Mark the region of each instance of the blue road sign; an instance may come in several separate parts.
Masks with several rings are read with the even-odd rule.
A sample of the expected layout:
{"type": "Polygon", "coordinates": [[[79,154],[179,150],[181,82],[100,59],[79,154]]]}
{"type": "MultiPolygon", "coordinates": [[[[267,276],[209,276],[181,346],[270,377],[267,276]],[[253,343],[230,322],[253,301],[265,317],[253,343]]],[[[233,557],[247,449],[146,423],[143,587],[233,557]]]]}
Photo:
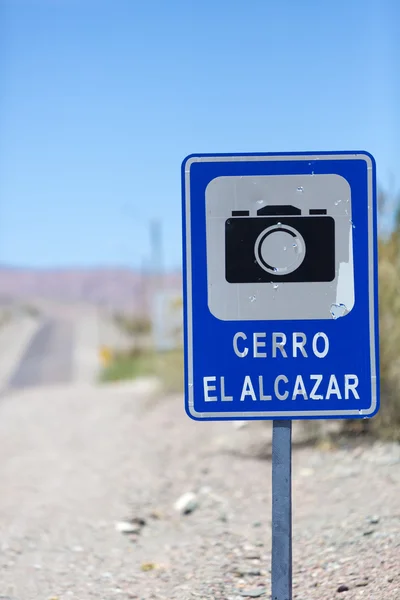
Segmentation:
{"type": "Polygon", "coordinates": [[[184,275],[184,316],[186,409],[189,416],[197,420],[349,418],[373,417],[379,408],[377,266],[376,180],[374,158],[366,152],[311,152],[307,153],[191,155],[184,160],[182,167],[184,275]]]}

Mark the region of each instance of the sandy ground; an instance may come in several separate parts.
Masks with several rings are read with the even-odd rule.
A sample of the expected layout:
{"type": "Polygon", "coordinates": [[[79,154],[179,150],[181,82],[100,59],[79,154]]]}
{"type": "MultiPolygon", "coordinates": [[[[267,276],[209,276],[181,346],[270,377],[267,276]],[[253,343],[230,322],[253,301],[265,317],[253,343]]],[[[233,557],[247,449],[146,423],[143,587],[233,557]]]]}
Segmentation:
{"type": "MultiPolygon", "coordinates": [[[[236,430],[230,423],[194,423],[185,416],[182,397],[165,397],[154,391],[154,382],[144,380],[131,384],[98,387],[94,385],[100,367],[99,347],[125,343],[111,321],[90,307],[49,306],[39,320],[19,315],[0,329],[0,600],[130,599],[185,600],[192,598],[236,600],[247,597],[270,598],[271,491],[270,426],[259,424],[236,430]],[[195,494],[194,512],[182,516],[173,505],[186,491],[195,494]],[[127,534],[120,531],[133,518],[135,532],[127,534]]],[[[400,445],[373,443],[344,443],[317,449],[301,444],[303,429],[295,426],[293,465],[294,535],[294,598],[301,600],[341,598],[400,599],[400,445]]]]}
{"type": "MultiPolygon", "coordinates": [[[[267,426],[235,430],[231,424],[192,422],[185,416],[181,397],[162,398],[149,393],[150,381],[134,385],[98,388],[86,385],[57,386],[15,391],[0,401],[0,484],[0,598],[23,600],[76,598],[80,600],[123,598],[183,600],[194,598],[235,600],[246,597],[270,598],[271,469],[267,426]],[[176,499],[189,490],[196,495],[197,506],[191,514],[181,515],[173,508],[176,499]],[[117,530],[116,523],[132,517],[144,522],[137,533],[126,535],[117,530]]],[[[377,443],[316,449],[301,447],[294,448],[294,598],[303,600],[339,598],[389,600],[400,599],[400,446],[377,443]]]]}

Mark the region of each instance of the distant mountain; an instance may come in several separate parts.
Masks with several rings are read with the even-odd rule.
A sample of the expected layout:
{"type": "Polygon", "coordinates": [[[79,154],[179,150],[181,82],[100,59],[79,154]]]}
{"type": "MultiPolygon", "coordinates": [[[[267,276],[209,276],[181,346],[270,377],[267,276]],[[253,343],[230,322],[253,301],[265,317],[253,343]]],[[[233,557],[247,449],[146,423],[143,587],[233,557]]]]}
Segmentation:
{"type": "Polygon", "coordinates": [[[15,300],[28,302],[37,299],[88,304],[105,305],[118,309],[129,309],[141,312],[148,304],[156,289],[172,289],[181,290],[181,272],[166,273],[162,277],[148,273],[144,274],[128,269],[99,268],[87,269],[62,269],[40,270],[11,267],[0,265],[0,300],[15,300]]]}

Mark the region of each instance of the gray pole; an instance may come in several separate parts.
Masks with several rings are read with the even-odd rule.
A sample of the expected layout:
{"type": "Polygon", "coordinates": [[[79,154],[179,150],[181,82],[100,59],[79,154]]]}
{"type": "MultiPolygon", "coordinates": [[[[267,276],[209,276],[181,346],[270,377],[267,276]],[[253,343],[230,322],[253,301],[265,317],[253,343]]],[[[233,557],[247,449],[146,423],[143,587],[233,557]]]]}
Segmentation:
{"type": "Polygon", "coordinates": [[[162,224],[160,219],[153,219],[150,224],[150,240],[153,266],[153,273],[155,273],[158,278],[162,279],[163,269],[163,255],[162,232],[162,224]]]}
{"type": "Polygon", "coordinates": [[[291,448],[292,424],[291,420],[273,421],[272,462],[272,564],[271,571],[272,593],[272,600],[292,600],[292,492],[291,488],[292,480],[292,455],[291,448]]]}
{"type": "Polygon", "coordinates": [[[140,304],[139,308],[140,316],[144,319],[149,316],[148,304],[147,281],[147,265],[146,258],[142,257],[140,272],[140,288],[139,292],[140,296],[139,300],[140,304]]]}

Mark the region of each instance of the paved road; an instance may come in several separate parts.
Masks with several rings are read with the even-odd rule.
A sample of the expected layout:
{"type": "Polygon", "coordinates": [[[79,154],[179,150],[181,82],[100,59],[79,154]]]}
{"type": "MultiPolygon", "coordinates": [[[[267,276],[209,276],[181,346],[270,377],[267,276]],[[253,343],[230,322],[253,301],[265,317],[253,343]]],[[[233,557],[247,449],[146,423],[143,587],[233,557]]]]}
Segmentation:
{"type": "Polygon", "coordinates": [[[28,386],[33,386],[47,384],[67,383],[71,381],[73,372],[73,356],[72,358],[74,332],[70,322],[56,319],[47,319],[39,328],[28,345],[20,362],[9,381],[8,388],[24,388],[28,386]]]}
{"type": "Polygon", "coordinates": [[[14,390],[42,385],[87,383],[91,384],[97,381],[100,367],[99,350],[103,345],[112,348],[123,348],[132,343],[131,339],[118,329],[109,314],[100,311],[94,307],[54,305],[42,310],[42,322],[26,317],[16,318],[9,324],[0,329],[0,391],[14,390]]]}

